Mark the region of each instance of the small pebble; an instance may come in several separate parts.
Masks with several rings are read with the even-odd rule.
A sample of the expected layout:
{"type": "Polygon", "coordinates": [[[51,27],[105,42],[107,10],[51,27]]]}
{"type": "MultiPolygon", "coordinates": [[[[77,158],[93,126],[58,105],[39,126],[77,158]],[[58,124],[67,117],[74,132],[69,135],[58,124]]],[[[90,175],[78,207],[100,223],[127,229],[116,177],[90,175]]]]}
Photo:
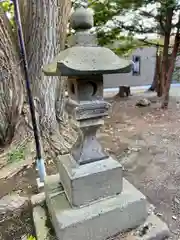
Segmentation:
{"type": "Polygon", "coordinates": [[[176,197],[175,196],[174,201],[175,203],[180,204],[180,200],[176,197]]]}
{"type": "Polygon", "coordinates": [[[177,217],[176,216],[172,216],[173,221],[174,220],[177,220],[177,217]]]}
{"type": "Polygon", "coordinates": [[[157,216],[163,216],[163,214],[161,213],[156,213],[157,216]]]}
{"type": "Polygon", "coordinates": [[[154,205],[150,205],[149,210],[148,208],[148,213],[149,215],[153,214],[155,210],[155,206],[154,205]]]}

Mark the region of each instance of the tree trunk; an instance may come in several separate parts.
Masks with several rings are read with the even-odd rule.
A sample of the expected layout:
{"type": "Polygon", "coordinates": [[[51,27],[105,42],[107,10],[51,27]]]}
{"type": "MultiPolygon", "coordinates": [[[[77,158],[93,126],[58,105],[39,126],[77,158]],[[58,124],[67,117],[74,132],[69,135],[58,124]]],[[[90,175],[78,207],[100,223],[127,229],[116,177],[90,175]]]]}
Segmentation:
{"type": "MultiPolygon", "coordinates": [[[[156,82],[156,72],[155,71],[154,78],[153,78],[153,81],[149,89],[147,90],[151,92],[155,92],[156,91],[157,82],[156,82]]],[[[155,70],[156,71],[156,70],[155,70]]]]}
{"type": "Polygon", "coordinates": [[[169,34],[165,34],[164,45],[162,59],[161,77],[160,78],[160,92],[159,90],[160,94],[159,96],[160,98],[163,94],[165,90],[166,74],[167,74],[168,66],[168,51],[169,47],[170,33],[169,34]]]}
{"type": "Polygon", "coordinates": [[[17,49],[14,43],[14,40],[9,22],[5,14],[0,8],[0,147],[4,147],[6,144],[10,144],[12,140],[21,114],[23,102],[23,94],[22,75],[19,57],[17,53],[17,49]]]}
{"type": "MultiPolygon", "coordinates": [[[[65,48],[66,36],[65,32],[66,34],[68,21],[70,15],[71,7],[71,1],[69,0],[57,0],[58,8],[58,14],[57,33],[57,39],[58,51],[62,50],[65,48]]],[[[66,77],[61,77],[60,81],[57,81],[56,94],[56,116],[60,121],[64,121],[64,112],[65,114],[64,107],[65,99],[66,81],[66,77]]]]}
{"type": "Polygon", "coordinates": [[[171,82],[172,77],[174,69],[175,64],[178,51],[180,44],[180,38],[179,29],[177,29],[177,34],[176,32],[175,40],[172,53],[171,56],[170,62],[168,70],[166,77],[166,81],[165,92],[163,98],[162,108],[166,108],[168,107],[169,99],[169,93],[171,82]]]}
{"type": "Polygon", "coordinates": [[[159,47],[157,47],[156,54],[156,58],[155,67],[153,81],[149,89],[148,90],[148,91],[152,91],[153,92],[157,90],[158,76],[159,72],[158,74],[158,65],[159,61],[158,63],[159,59],[159,47]]]}
{"type": "Polygon", "coordinates": [[[26,41],[26,48],[28,60],[28,64],[31,83],[33,95],[39,100],[39,111],[42,126],[48,129],[56,129],[55,101],[56,89],[58,78],[56,77],[47,77],[43,75],[42,70],[42,66],[50,62],[54,57],[58,49],[56,33],[57,26],[58,12],[58,7],[56,1],[50,0],[44,1],[38,0],[26,1],[26,7],[28,11],[24,27],[24,33],[26,41]]]}
{"type": "Polygon", "coordinates": [[[169,55],[168,50],[169,52],[169,46],[171,33],[171,29],[173,14],[173,9],[172,7],[168,7],[166,11],[166,19],[164,29],[165,29],[164,38],[164,44],[162,58],[162,66],[161,70],[160,85],[160,97],[164,94],[165,90],[166,78],[168,69],[169,61],[169,55]]]}
{"type": "MultiPolygon", "coordinates": [[[[56,86],[63,85],[58,83],[60,82],[58,77],[47,77],[43,75],[42,70],[42,66],[52,61],[55,55],[62,49],[64,49],[68,21],[71,8],[71,0],[50,0],[46,1],[36,0],[31,1],[27,1],[24,7],[29,10],[25,13],[24,25],[24,30],[28,60],[30,75],[33,91],[34,96],[38,97],[41,103],[42,117],[48,128],[53,129],[56,125],[55,103],[56,95],[62,95],[56,92],[56,86]],[[41,9],[41,11],[37,11],[37,9],[41,9]]],[[[64,98],[64,87],[59,90],[63,92],[63,97],[60,98],[64,98]]]]}
{"type": "Polygon", "coordinates": [[[157,60],[157,65],[156,80],[156,85],[157,83],[156,88],[157,96],[160,97],[162,96],[162,92],[161,77],[162,61],[162,53],[160,52],[158,57],[157,60]]]}
{"type": "Polygon", "coordinates": [[[40,127],[42,135],[51,136],[55,134],[60,137],[59,146],[65,149],[61,151],[66,151],[69,145],[64,142],[59,132],[59,125],[57,121],[58,119],[63,120],[64,110],[65,88],[65,78],[51,77],[44,76],[42,69],[43,65],[50,63],[59,51],[64,48],[68,21],[71,9],[71,0],[49,0],[43,1],[41,0],[21,1],[21,11],[23,22],[23,26],[25,38],[25,42],[28,60],[28,64],[33,94],[38,100],[39,104],[38,109],[40,121],[40,127]]]}

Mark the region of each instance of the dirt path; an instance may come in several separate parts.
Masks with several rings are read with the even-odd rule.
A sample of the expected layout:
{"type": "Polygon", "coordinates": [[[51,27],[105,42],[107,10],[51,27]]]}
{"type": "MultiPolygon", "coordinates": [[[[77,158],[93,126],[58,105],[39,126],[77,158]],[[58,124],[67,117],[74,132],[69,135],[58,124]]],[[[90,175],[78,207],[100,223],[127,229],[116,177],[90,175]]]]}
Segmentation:
{"type": "Polygon", "coordinates": [[[172,100],[168,110],[166,111],[160,111],[157,108],[158,104],[153,104],[149,107],[143,108],[137,108],[133,106],[138,97],[132,97],[129,101],[116,100],[113,104],[111,117],[107,121],[100,137],[105,147],[121,162],[125,169],[124,173],[128,180],[132,183],[146,195],[151,203],[152,203],[156,206],[156,210],[168,224],[171,230],[174,234],[174,240],[180,238],[180,147],[180,113],[179,104],[177,104],[175,100],[172,100]]]}

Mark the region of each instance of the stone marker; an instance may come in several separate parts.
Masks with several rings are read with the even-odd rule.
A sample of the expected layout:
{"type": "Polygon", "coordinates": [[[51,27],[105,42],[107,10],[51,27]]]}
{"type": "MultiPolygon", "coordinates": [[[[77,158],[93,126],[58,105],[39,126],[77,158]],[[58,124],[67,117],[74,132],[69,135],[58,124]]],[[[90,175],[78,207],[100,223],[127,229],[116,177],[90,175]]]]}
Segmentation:
{"type": "Polygon", "coordinates": [[[103,123],[103,117],[107,116],[110,105],[103,100],[103,74],[123,73],[127,73],[131,71],[131,62],[121,59],[110,50],[96,45],[96,36],[89,32],[90,28],[93,27],[93,17],[91,12],[87,9],[79,8],[72,14],[71,21],[71,26],[76,32],[71,41],[71,47],[61,52],[49,65],[45,66],[43,70],[46,75],[51,76],[68,76],[68,88],[69,98],[66,105],[68,112],[75,118],[79,128],[79,136],[70,154],[59,157],[58,162],[58,168],[60,177],[47,177],[45,181],[45,192],[47,205],[56,234],[57,238],[61,240],[103,240],[122,231],[137,227],[145,221],[148,215],[146,197],[127,181],[123,177],[121,164],[107,154],[96,138],[96,132],[103,123]],[[64,188],[61,187],[60,182],[64,188]]]}

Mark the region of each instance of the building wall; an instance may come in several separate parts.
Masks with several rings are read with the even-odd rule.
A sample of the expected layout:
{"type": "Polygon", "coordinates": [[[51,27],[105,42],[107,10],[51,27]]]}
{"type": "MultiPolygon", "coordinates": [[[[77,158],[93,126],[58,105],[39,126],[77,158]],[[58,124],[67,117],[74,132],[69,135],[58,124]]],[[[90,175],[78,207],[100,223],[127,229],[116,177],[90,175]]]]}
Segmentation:
{"type": "Polygon", "coordinates": [[[140,56],[141,62],[141,66],[140,70],[141,72],[139,76],[134,76],[133,77],[132,72],[127,74],[118,74],[108,75],[104,75],[104,87],[107,88],[116,88],[123,85],[132,86],[140,86],[147,85],[151,84],[154,76],[155,63],[156,59],[156,47],[145,47],[143,48],[139,48],[134,51],[130,57],[131,61],[133,55],[140,56]]]}
{"type": "Polygon", "coordinates": [[[179,84],[180,80],[180,56],[177,56],[175,67],[172,80],[175,82],[178,82],[179,84]]]}

